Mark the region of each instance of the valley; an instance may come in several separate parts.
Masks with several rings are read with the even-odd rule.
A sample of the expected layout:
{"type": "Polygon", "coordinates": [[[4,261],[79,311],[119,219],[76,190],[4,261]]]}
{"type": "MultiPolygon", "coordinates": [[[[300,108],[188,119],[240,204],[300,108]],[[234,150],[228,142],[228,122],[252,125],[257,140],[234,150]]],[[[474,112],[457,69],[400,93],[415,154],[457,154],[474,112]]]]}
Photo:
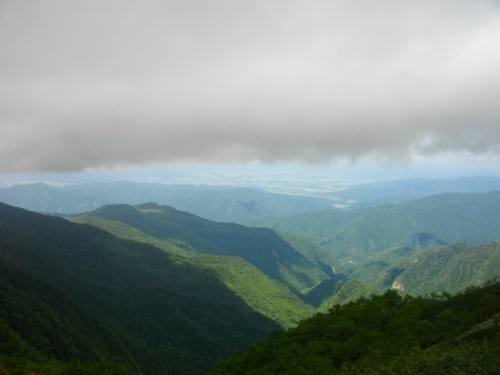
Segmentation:
{"type": "MultiPolygon", "coordinates": [[[[254,344],[282,332],[292,336],[297,327],[307,326],[324,313],[328,316],[341,307],[387,297],[388,289],[408,299],[434,295],[454,295],[474,286],[482,286],[500,277],[500,192],[441,193],[413,200],[376,205],[347,209],[334,208],[329,199],[293,196],[246,189],[196,187],[179,189],[176,200],[192,208],[190,212],[155,202],[134,202],[146,190],[149,197],[174,196],[173,187],[152,186],[124,183],[112,186],[85,186],[86,195],[109,197],[130,202],[110,203],[82,212],[82,190],[72,196],[68,190],[39,185],[0,189],[0,196],[15,198],[31,211],[0,202],[0,262],[3,279],[1,333],[6,342],[0,354],[0,362],[7,371],[27,371],[30,367],[44,375],[50,368],[69,373],[71,368],[97,374],[109,369],[110,373],[180,373],[203,374],[218,363],[254,344]],[[231,220],[212,220],[194,214],[210,206],[214,204],[209,215],[231,220]],[[65,205],[67,213],[34,213],[55,207],[65,205]]],[[[242,367],[230,361],[227,366],[233,370],[242,367]]],[[[214,373],[225,373],[224,367],[215,367],[214,373]]]]}

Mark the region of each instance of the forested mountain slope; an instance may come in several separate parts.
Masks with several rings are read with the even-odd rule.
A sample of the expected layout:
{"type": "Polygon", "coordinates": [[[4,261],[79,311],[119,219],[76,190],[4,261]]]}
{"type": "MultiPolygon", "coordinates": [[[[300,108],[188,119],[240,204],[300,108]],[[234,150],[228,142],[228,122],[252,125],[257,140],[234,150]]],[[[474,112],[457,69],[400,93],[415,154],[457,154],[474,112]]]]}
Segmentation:
{"type": "Polygon", "coordinates": [[[432,248],[409,257],[404,261],[392,265],[388,267],[375,278],[374,284],[381,288],[392,287],[413,295],[424,295],[439,292],[456,293],[471,285],[481,285],[492,279],[500,279],[500,242],[488,242],[477,246],[469,245],[465,243],[456,243],[448,246],[432,248]]]}
{"type": "Polygon", "coordinates": [[[456,296],[431,299],[427,298],[403,297],[395,291],[388,291],[384,294],[344,305],[337,305],[326,313],[318,314],[284,333],[276,335],[268,341],[256,344],[213,369],[209,374],[425,374],[497,374],[500,367],[500,335],[498,323],[498,308],[500,304],[500,282],[476,289],[470,289],[456,296]]]}
{"type": "Polygon", "coordinates": [[[156,348],[167,347],[182,351],[193,358],[193,363],[201,363],[205,366],[238,350],[279,328],[276,323],[251,310],[246,304],[212,274],[197,267],[183,258],[177,257],[150,245],[119,239],[106,232],[90,226],[72,223],[63,219],[33,213],[0,203],[0,260],[47,282],[66,293],[100,317],[112,320],[118,328],[156,348]]]}
{"type": "Polygon", "coordinates": [[[82,216],[72,219],[72,221],[89,224],[110,232],[118,237],[151,244],[170,253],[188,257],[190,262],[208,268],[208,272],[213,272],[215,276],[246,302],[254,310],[274,320],[284,327],[288,327],[309,316],[313,313],[312,308],[289,290],[285,285],[273,279],[240,257],[216,255],[197,255],[195,250],[189,247],[186,243],[180,242],[177,246],[168,240],[161,240],[147,235],[143,232],[122,222],[108,220],[92,216],[82,216]]]}
{"type": "Polygon", "coordinates": [[[351,268],[383,250],[395,247],[405,247],[417,249],[435,245],[442,245],[462,241],[472,244],[478,244],[488,241],[500,241],[500,192],[476,194],[443,194],[395,205],[385,205],[373,208],[345,211],[337,209],[324,210],[312,213],[269,221],[265,223],[273,228],[301,235],[310,238],[329,252],[329,257],[323,260],[337,267],[351,268]]]}
{"type": "Polygon", "coordinates": [[[15,373],[60,373],[75,374],[79,373],[100,375],[145,372],[165,373],[182,369],[188,372],[197,372],[200,365],[196,360],[173,348],[155,348],[119,330],[111,321],[100,318],[64,293],[42,280],[32,277],[27,273],[0,260],[0,374],[7,367],[15,373]],[[161,361],[151,360],[156,357],[162,357],[161,361]]]}
{"type": "Polygon", "coordinates": [[[167,206],[161,206],[154,203],[150,203],[135,206],[125,205],[108,205],[86,214],[82,218],[91,217],[124,223],[155,239],[174,243],[193,253],[202,254],[225,255],[241,257],[274,279],[298,291],[313,286],[319,281],[328,278],[319,265],[303,255],[272,230],[265,228],[252,228],[234,224],[213,222],[167,206]]]}

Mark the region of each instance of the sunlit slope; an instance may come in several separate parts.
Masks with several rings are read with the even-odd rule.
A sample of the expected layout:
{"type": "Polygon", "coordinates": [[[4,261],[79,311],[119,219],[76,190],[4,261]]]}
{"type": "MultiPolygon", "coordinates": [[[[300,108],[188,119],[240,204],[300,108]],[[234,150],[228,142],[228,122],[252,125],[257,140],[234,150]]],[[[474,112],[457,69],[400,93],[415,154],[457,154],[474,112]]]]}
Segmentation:
{"type": "Polygon", "coordinates": [[[84,216],[73,220],[90,224],[106,230],[120,237],[152,244],[166,251],[187,256],[191,262],[207,268],[221,281],[250,306],[254,310],[274,320],[284,327],[292,326],[301,320],[312,315],[313,308],[301,300],[284,285],[266,275],[242,258],[229,256],[215,255],[194,255],[194,250],[187,250],[174,245],[169,241],[156,239],[124,223],[90,216],[84,216]]]}
{"type": "Polygon", "coordinates": [[[309,317],[314,313],[314,309],[296,296],[287,287],[266,275],[249,263],[241,258],[237,257],[206,255],[200,255],[193,258],[193,261],[214,271],[218,278],[226,284],[233,292],[239,296],[251,307],[265,316],[276,321],[286,328],[296,325],[299,321],[309,317]]]}
{"type": "Polygon", "coordinates": [[[197,253],[204,254],[237,256],[244,259],[272,278],[287,285],[293,289],[300,290],[313,286],[319,281],[328,277],[316,263],[308,259],[272,230],[265,228],[252,228],[234,224],[214,222],[196,216],[167,206],[161,206],[153,203],[135,206],[123,205],[108,205],[85,215],[124,223],[137,229],[149,236],[160,240],[172,242],[197,253]]]}
{"type": "Polygon", "coordinates": [[[0,258],[24,271],[49,282],[101,317],[109,319],[121,329],[154,347],[173,347],[199,359],[206,365],[244,347],[280,327],[274,322],[253,311],[239,298],[212,274],[188,261],[147,244],[119,239],[106,232],[91,226],[73,223],[62,219],[38,214],[1,204],[0,209],[0,258]]]}

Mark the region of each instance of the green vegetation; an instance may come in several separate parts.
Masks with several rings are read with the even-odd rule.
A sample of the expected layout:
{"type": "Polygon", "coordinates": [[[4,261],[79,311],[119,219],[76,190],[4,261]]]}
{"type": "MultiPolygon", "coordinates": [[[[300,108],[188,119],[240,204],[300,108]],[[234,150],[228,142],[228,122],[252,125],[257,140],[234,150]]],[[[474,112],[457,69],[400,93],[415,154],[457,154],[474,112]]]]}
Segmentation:
{"type": "Polygon", "coordinates": [[[175,240],[168,241],[166,240],[160,240],[154,237],[146,235],[145,233],[131,226],[119,221],[112,221],[97,217],[89,216],[86,215],[68,219],[71,221],[78,223],[91,225],[104,230],[120,238],[134,241],[149,244],[172,254],[187,257],[193,256],[197,253],[194,250],[190,249],[188,245],[179,241],[175,244],[175,240]]]}
{"type": "Polygon", "coordinates": [[[152,367],[167,363],[181,372],[186,366],[196,369],[188,373],[198,373],[215,361],[241,349],[279,328],[278,324],[250,309],[247,305],[205,268],[201,269],[186,258],[178,257],[149,245],[117,238],[106,232],[90,226],[72,223],[63,219],[37,214],[0,204],[0,258],[6,263],[47,282],[71,297],[78,303],[102,319],[110,320],[121,332],[145,343],[151,349],[141,354],[142,361],[152,367]],[[148,355],[156,350],[158,355],[148,355]]]}
{"type": "Polygon", "coordinates": [[[319,310],[317,311],[326,311],[334,305],[337,304],[343,304],[367,297],[371,296],[373,294],[379,294],[380,290],[376,289],[365,283],[355,280],[350,280],[345,278],[343,279],[332,279],[323,281],[313,288],[304,296],[304,300],[319,310]]]}
{"type": "Polygon", "coordinates": [[[411,256],[404,261],[390,266],[375,279],[375,284],[381,288],[388,286],[396,287],[406,293],[414,295],[426,295],[437,292],[455,293],[472,285],[481,285],[489,280],[500,277],[500,242],[489,242],[475,247],[462,242],[443,247],[432,248],[411,256]]]}
{"type": "Polygon", "coordinates": [[[321,311],[326,311],[336,305],[344,304],[355,301],[380,293],[380,290],[378,290],[365,283],[363,283],[357,280],[348,280],[341,283],[335,293],[331,295],[327,298],[323,300],[318,310],[321,311]]]}
{"type": "MultiPolygon", "coordinates": [[[[89,224],[108,231],[119,237],[150,244],[173,254],[188,256],[193,263],[207,267],[217,278],[227,286],[250,307],[254,310],[275,321],[284,327],[290,327],[299,321],[312,315],[313,309],[297,297],[284,285],[272,279],[244,260],[238,257],[203,255],[194,256],[195,251],[184,244],[187,250],[174,245],[170,242],[176,240],[162,240],[149,236],[135,228],[121,222],[108,220],[89,216],[82,216],[72,219],[72,221],[89,224]]],[[[161,213],[161,211],[141,209],[141,213],[161,213]]]]}
{"type": "MultiPolygon", "coordinates": [[[[0,204],[0,374],[47,374],[204,373],[210,366],[283,328],[289,331],[273,334],[273,340],[257,344],[212,371],[216,373],[330,373],[334,374],[409,373],[492,373],[498,362],[482,360],[488,356],[498,358],[498,328],[458,337],[474,325],[490,319],[498,311],[498,284],[472,289],[453,298],[448,295],[499,276],[500,242],[472,245],[462,242],[446,245],[458,239],[474,243],[499,238],[500,193],[483,194],[447,194],[397,205],[347,211],[332,209],[273,222],[281,231],[215,222],[153,203],[137,205],[109,205],[68,220],[38,214],[0,204]],[[435,293],[436,298],[419,297],[435,293]]],[[[238,201],[238,205],[250,211],[260,210],[257,202],[238,201]]]]}
{"type": "Polygon", "coordinates": [[[123,223],[140,231],[144,234],[158,240],[164,241],[183,246],[189,251],[204,254],[236,256],[244,259],[272,278],[286,285],[293,290],[299,291],[311,287],[319,281],[328,278],[319,265],[308,259],[272,230],[265,228],[251,228],[235,224],[219,223],[203,219],[194,215],[165,206],[160,206],[154,203],[149,203],[136,206],[122,205],[113,205],[105,206],[84,216],[123,223]]]}
{"type": "Polygon", "coordinates": [[[311,316],[314,311],[312,307],[308,305],[300,299],[282,284],[270,278],[241,258],[224,256],[201,255],[194,258],[194,261],[214,271],[221,281],[225,283],[230,289],[256,311],[273,320],[279,323],[285,328],[295,326],[299,321],[311,316]]]}
{"type": "Polygon", "coordinates": [[[164,348],[156,349],[122,332],[111,322],[100,318],[59,290],[42,280],[33,277],[17,268],[0,261],[0,363],[4,367],[0,374],[120,374],[143,372],[168,372],[182,368],[188,371],[196,371],[196,365],[191,365],[186,355],[172,348],[164,348]],[[150,361],[157,356],[161,356],[165,361],[150,361]]]}
{"type": "Polygon", "coordinates": [[[307,237],[328,251],[329,257],[320,259],[325,263],[333,265],[344,273],[354,271],[358,264],[368,261],[370,257],[386,249],[406,247],[417,250],[431,246],[448,244],[461,241],[476,245],[488,241],[500,241],[500,214],[500,192],[479,194],[443,194],[396,205],[386,205],[373,208],[344,211],[336,209],[325,210],[262,223],[277,229],[307,237]]]}
{"type": "Polygon", "coordinates": [[[420,374],[496,374],[500,365],[500,341],[498,319],[494,317],[500,305],[500,282],[480,288],[470,288],[466,291],[453,297],[430,298],[402,296],[395,291],[388,291],[381,295],[342,305],[336,305],[326,313],[320,313],[283,333],[274,335],[272,339],[254,345],[211,370],[210,374],[420,374]]]}

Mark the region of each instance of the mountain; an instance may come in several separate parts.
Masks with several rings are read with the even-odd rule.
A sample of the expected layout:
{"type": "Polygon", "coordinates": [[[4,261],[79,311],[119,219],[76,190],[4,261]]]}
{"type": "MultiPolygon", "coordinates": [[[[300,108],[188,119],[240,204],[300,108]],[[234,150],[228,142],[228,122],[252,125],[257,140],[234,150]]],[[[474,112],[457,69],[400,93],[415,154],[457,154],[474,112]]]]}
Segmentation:
{"type": "Polygon", "coordinates": [[[412,255],[404,261],[392,265],[379,274],[374,283],[383,288],[389,286],[413,295],[428,294],[439,292],[455,293],[471,285],[481,285],[490,280],[500,278],[500,242],[490,242],[477,246],[473,246],[462,242],[443,247],[432,248],[419,254],[412,255]]]}
{"type": "Polygon", "coordinates": [[[453,297],[427,298],[403,297],[395,291],[388,291],[383,294],[343,305],[337,305],[325,313],[320,313],[284,333],[274,335],[271,339],[254,345],[212,369],[208,374],[344,374],[497,374],[500,367],[500,332],[498,322],[498,307],[500,303],[500,282],[479,288],[472,288],[453,297]]]}
{"type": "Polygon", "coordinates": [[[222,282],[226,285],[237,295],[256,311],[277,322],[285,328],[293,327],[300,321],[313,315],[314,309],[293,293],[284,285],[264,274],[255,267],[239,257],[206,255],[200,255],[193,258],[193,261],[212,270],[222,282]]]}
{"type": "Polygon", "coordinates": [[[307,237],[325,249],[329,254],[327,258],[322,258],[323,262],[347,272],[354,270],[358,264],[367,261],[372,256],[386,249],[407,247],[413,249],[425,248],[434,245],[442,245],[463,241],[473,244],[479,244],[483,242],[500,240],[500,191],[491,193],[463,194],[442,194],[399,204],[378,206],[378,207],[345,211],[338,209],[332,209],[261,222],[276,229],[307,237]]]}
{"type": "Polygon", "coordinates": [[[0,201],[15,206],[38,212],[68,214],[81,213],[94,210],[104,205],[113,204],[129,204],[133,205],[151,201],[163,205],[168,205],[210,220],[246,224],[266,218],[295,215],[330,208],[334,205],[347,209],[373,207],[383,204],[394,204],[445,193],[482,193],[500,190],[500,177],[470,177],[453,179],[410,179],[376,182],[365,184],[350,185],[341,190],[336,189],[332,192],[326,192],[298,195],[275,193],[258,188],[222,186],[182,185],[125,181],[108,183],[91,183],[63,186],[52,186],[39,183],[0,188],[0,201]]]}
{"type": "Polygon", "coordinates": [[[117,329],[112,322],[100,318],[67,295],[44,281],[33,277],[27,273],[0,260],[0,369],[2,374],[8,374],[5,365],[14,373],[51,373],[122,374],[141,372],[170,372],[181,368],[190,373],[197,370],[186,355],[172,348],[168,349],[163,348],[155,349],[117,329]],[[164,361],[155,361],[150,359],[160,356],[164,361]]]}
{"type": "Polygon", "coordinates": [[[202,267],[206,267],[212,271],[216,277],[247,303],[252,309],[272,319],[284,327],[288,327],[294,325],[299,321],[312,315],[313,309],[294,294],[283,284],[274,280],[240,257],[216,255],[198,255],[185,243],[176,242],[186,248],[181,248],[166,240],[162,240],[152,237],[137,229],[121,222],[108,220],[91,216],[83,216],[71,219],[72,221],[89,224],[110,232],[118,237],[151,244],[167,252],[188,257],[189,261],[202,267]]]}
{"type": "Polygon", "coordinates": [[[93,183],[65,186],[51,186],[40,183],[0,188],[0,201],[15,206],[38,212],[68,214],[81,213],[94,210],[102,206],[110,204],[138,204],[150,201],[165,205],[169,205],[205,218],[218,221],[243,223],[258,218],[288,215],[318,210],[331,207],[331,199],[324,197],[315,197],[272,193],[258,188],[245,188],[224,186],[172,185],[153,183],[140,183],[123,181],[111,183],[93,183]]]}
{"type": "Polygon", "coordinates": [[[358,300],[358,299],[371,296],[373,294],[380,294],[380,290],[367,283],[354,279],[348,279],[344,277],[344,278],[331,279],[323,281],[308,291],[304,298],[309,304],[317,308],[317,311],[326,311],[334,305],[337,304],[343,304],[358,300]]]}
{"type": "Polygon", "coordinates": [[[70,222],[63,219],[30,212],[0,203],[0,260],[5,263],[46,282],[69,296],[101,319],[110,320],[119,330],[156,349],[182,352],[184,357],[179,357],[177,371],[182,371],[184,365],[179,363],[187,356],[191,359],[188,366],[196,365],[198,373],[215,361],[219,360],[280,328],[277,323],[253,311],[212,273],[195,265],[187,259],[172,254],[147,244],[117,238],[109,233],[94,227],[70,222]]]}
{"type": "Polygon", "coordinates": [[[263,228],[252,228],[234,224],[214,222],[196,216],[167,206],[161,206],[155,203],[150,203],[135,206],[125,205],[108,205],[86,214],[82,218],[89,217],[103,219],[128,225],[155,239],[170,242],[183,248],[188,252],[199,254],[206,254],[236,256],[244,259],[267,275],[297,291],[311,287],[320,281],[328,278],[319,265],[310,260],[271,229],[263,228]]]}
{"type": "Polygon", "coordinates": [[[351,185],[343,190],[332,193],[338,204],[345,208],[356,208],[373,207],[385,204],[391,204],[400,203],[445,193],[483,193],[496,191],[500,191],[500,177],[469,177],[465,178],[433,179],[409,179],[382,181],[363,184],[351,185]]]}

